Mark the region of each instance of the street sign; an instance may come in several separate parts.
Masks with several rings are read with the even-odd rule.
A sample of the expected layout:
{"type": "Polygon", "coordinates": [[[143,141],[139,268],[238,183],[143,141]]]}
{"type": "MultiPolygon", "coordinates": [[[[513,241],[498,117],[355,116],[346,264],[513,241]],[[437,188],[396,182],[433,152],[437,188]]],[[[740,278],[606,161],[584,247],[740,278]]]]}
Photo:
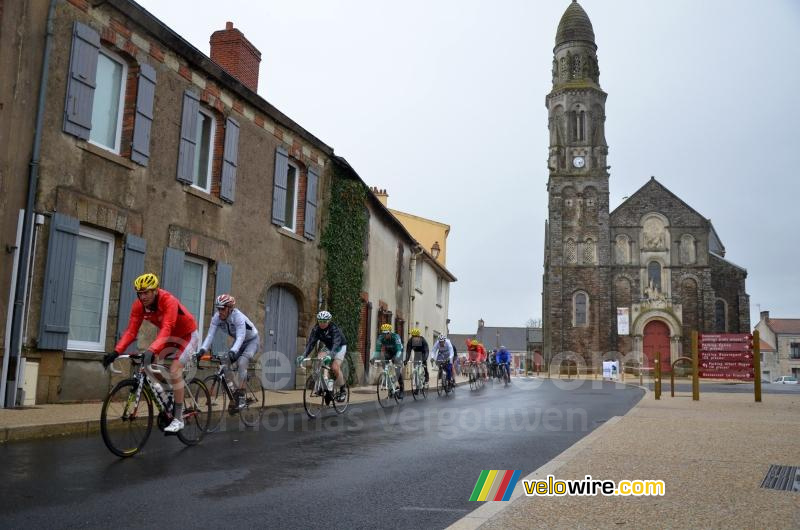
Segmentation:
{"type": "Polygon", "coordinates": [[[711,343],[700,343],[700,350],[701,352],[720,351],[732,351],[736,352],[741,351],[750,351],[752,348],[752,342],[713,342],[711,343]]]}
{"type": "Polygon", "coordinates": [[[703,334],[699,336],[698,347],[698,361],[699,377],[708,378],[753,380],[754,373],[753,336],[746,333],[736,334],[703,334]]]}
{"type": "Polygon", "coordinates": [[[752,365],[753,356],[750,352],[726,352],[722,353],[718,352],[708,352],[700,355],[700,361],[725,362],[748,362],[752,365]]]}
{"type": "Polygon", "coordinates": [[[754,379],[753,372],[732,372],[724,371],[704,370],[700,370],[699,376],[704,378],[725,379],[731,379],[750,380],[754,379]]]}
{"type": "Polygon", "coordinates": [[[699,336],[700,344],[707,343],[712,343],[719,342],[723,343],[730,342],[752,342],[752,335],[745,333],[743,334],[703,334],[699,336]]]}

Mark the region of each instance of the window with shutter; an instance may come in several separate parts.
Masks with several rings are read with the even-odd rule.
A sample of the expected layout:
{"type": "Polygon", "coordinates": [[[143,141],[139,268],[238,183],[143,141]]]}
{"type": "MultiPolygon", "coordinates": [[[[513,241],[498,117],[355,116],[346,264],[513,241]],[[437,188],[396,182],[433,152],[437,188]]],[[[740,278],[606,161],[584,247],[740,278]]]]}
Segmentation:
{"type": "Polygon", "coordinates": [[[114,245],[114,237],[109,234],[81,226],[77,240],[73,278],[69,320],[68,349],[75,350],[105,352],[106,329],[114,245]]]}
{"type": "Polygon", "coordinates": [[[275,167],[273,184],[272,211],[272,223],[280,226],[284,226],[287,220],[286,208],[287,198],[287,179],[289,166],[288,153],[283,147],[278,147],[276,151],[275,162],[275,167]]]}
{"type": "Polygon", "coordinates": [[[127,64],[120,56],[101,47],[97,58],[95,87],[91,115],[91,128],[89,136],[90,142],[103,148],[118,154],[120,153],[123,115],[125,96],[125,89],[128,72],[127,64]]]}
{"type": "Polygon", "coordinates": [[[319,176],[314,168],[309,167],[307,177],[306,198],[305,211],[304,234],[305,238],[312,240],[316,238],[317,201],[319,176]]]}
{"type": "Polygon", "coordinates": [[[63,131],[82,139],[88,140],[92,126],[92,111],[93,107],[100,41],[98,32],[86,25],[75,21],[73,28],[73,34],[65,108],[63,131]]]}
{"type": "MultiPolygon", "coordinates": [[[[120,292],[116,341],[118,341],[128,324],[131,307],[136,299],[135,291],[133,285],[135,278],[144,273],[144,263],[146,248],[146,244],[145,240],[131,234],[126,234],[122,275],[120,286],[120,292]]],[[[137,344],[135,341],[127,350],[128,353],[137,351],[137,344]]]]}
{"type": "Polygon", "coordinates": [[[220,193],[220,198],[230,203],[234,201],[237,172],[239,141],[239,126],[237,121],[229,117],[226,121],[224,146],[220,193]]]}
{"type": "Polygon", "coordinates": [[[204,261],[196,258],[186,256],[184,260],[181,281],[181,289],[179,292],[179,298],[183,304],[195,318],[198,326],[199,333],[203,333],[204,328],[205,298],[208,263],[204,261]]]}
{"type": "Polygon", "coordinates": [[[156,70],[148,64],[141,64],[139,73],[138,82],[133,136],[131,154],[131,160],[146,167],[149,161],[151,132],[152,127],[156,79],[156,70]]]}

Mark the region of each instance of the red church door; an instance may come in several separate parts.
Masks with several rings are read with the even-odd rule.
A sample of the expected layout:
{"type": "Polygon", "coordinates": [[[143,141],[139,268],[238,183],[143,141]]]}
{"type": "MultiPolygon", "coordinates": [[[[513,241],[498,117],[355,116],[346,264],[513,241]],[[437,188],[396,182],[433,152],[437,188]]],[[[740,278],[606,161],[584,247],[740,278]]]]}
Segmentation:
{"type": "Polygon", "coordinates": [[[654,369],[654,360],[657,353],[660,353],[661,365],[662,373],[667,373],[671,370],[670,355],[670,334],[669,327],[662,321],[655,320],[650,322],[646,325],[644,330],[643,347],[645,368],[654,369]]]}

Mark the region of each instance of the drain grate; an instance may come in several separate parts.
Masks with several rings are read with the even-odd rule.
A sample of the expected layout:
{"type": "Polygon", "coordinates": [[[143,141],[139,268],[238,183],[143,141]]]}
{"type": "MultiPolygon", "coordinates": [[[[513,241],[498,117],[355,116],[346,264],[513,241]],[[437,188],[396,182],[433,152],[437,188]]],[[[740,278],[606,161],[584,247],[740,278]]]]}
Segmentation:
{"type": "Polygon", "coordinates": [[[773,489],[783,491],[789,491],[800,492],[800,467],[777,465],[771,465],[764,479],[761,484],[761,488],[773,489]]]}

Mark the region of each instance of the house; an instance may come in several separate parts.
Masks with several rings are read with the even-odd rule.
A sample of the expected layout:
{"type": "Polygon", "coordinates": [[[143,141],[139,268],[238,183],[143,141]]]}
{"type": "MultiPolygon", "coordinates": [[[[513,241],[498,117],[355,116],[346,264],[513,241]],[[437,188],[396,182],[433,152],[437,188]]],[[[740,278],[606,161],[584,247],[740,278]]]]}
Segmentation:
{"type": "Polygon", "coordinates": [[[792,318],[771,318],[768,311],[761,311],[760,319],[755,329],[759,331],[761,340],[762,364],[762,377],[772,381],[781,375],[791,375],[800,379],[800,319],[792,318]],[[768,346],[766,350],[764,342],[768,346]]]}
{"type": "MultiPolygon", "coordinates": [[[[158,273],[163,287],[179,295],[204,332],[210,320],[214,295],[229,291],[262,331],[267,378],[280,387],[294,387],[294,358],[319,308],[324,254],[318,243],[330,182],[333,149],[257,94],[260,53],[231,22],[211,36],[211,58],[205,55],[132,0],[54,2],[49,15],[44,2],[5,3],[0,34],[0,114],[3,120],[0,172],[15,176],[2,196],[2,238],[15,255],[4,254],[1,274],[3,333],[3,394],[9,407],[20,400],[21,367],[33,365],[38,374],[27,393],[35,393],[37,404],[102,399],[111,381],[99,361],[125,329],[133,297],[132,280],[145,270],[158,273]],[[37,122],[36,102],[40,94],[44,103],[37,122]],[[33,158],[38,175],[26,171],[33,158]],[[54,32],[45,39],[45,29],[50,21],[54,32]]],[[[155,335],[143,327],[139,347],[155,335]]]]}

